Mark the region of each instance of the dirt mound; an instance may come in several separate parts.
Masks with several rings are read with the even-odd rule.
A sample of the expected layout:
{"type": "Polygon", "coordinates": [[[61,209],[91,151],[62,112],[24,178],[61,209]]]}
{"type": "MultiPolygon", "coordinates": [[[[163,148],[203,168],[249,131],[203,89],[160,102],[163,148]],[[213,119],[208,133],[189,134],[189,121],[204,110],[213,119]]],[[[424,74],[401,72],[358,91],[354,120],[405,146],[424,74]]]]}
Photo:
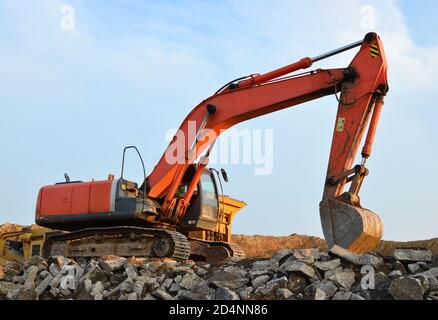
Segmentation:
{"type": "MultiPolygon", "coordinates": [[[[246,253],[247,257],[269,257],[278,250],[287,249],[294,249],[317,248],[323,251],[327,250],[326,244],[324,240],[318,237],[295,234],[278,237],[274,236],[254,235],[233,235],[231,241],[242,246],[246,253]]],[[[374,252],[384,256],[390,256],[396,248],[421,248],[430,249],[433,254],[438,253],[438,238],[434,238],[427,240],[409,241],[405,242],[401,241],[388,241],[384,240],[380,241],[374,252]]]]}
{"type": "Polygon", "coordinates": [[[25,226],[20,225],[11,223],[6,223],[1,225],[0,226],[0,234],[3,233],[18,231],[25,227],[27,228],[30,227],[31,229],[38,228],[38,226],[37,225],[25,226]]]}
{"type": "Polygon", "coordinates": [[[280,237],[276,236],[254,235],[239,235],[233,235],[231,241],[241,246],[244,250],[247,257],[270,257],[276,252],[283,249],[294,249],[317,248],[323,251],[327,250],[326,244],[324,240],[318,237],[295,234],[288,236],[282,236],[280,237]]]}
{"type": "Polygon", "coordinates": [[[438,238],[432,238],[434,239],[403,242],[395,241],[388,241],[384,240],[380,241],[378,245],[374,251],[384,256],[392,255],[394,249],[399,248],[421,248],[430,249],[433,254],[438,253],[438,238]]]}

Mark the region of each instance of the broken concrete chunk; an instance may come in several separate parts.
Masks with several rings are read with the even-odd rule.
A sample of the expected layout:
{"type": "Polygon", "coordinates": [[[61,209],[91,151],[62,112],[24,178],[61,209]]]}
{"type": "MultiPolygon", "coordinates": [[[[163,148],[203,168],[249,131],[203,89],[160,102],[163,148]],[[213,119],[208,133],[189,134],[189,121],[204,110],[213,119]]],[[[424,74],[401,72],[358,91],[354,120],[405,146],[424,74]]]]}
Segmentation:
{"type": "Polygon", "coordinates": [[[215,300],[240,300],[239,295],[233,291],[225,287],[224,288],[220,288],[216,289],[214,297],[215,300]]]}
{"type": "Polygon", "coordinates": [[[409,276],[404,276],[394,280],[391,285],[389,291],[393,298],[397,300],[423,300],[424,288],[420,280],[409,276]]]}
{"type": "Polygon", "coordinates": [[[294,273],[300,275],[305,276],[309,278],[313,278],[315,276],[315,272],[313,268],[305,263],[304,262],[291,260],[289,258],[282,266],[282,270],[284,270],[287,274],[294,273]]]}
{"type": "Polygon", "coordinates": [[[383,266],[384,262],[385,261],[381,258],[371,254],[364,254],[358,259],[357,264],[362,266],[367,265],[369,265],[375,268],[375,269],[379,269],[383,266]]]}
{"type": "Polygon", "coordinates": [[[252,286],[255,288],[259,287],[263,285],[270,280],[270,276],[266,275],[262,275],[252,280],[252,286]]]}
{"type": "Polygon", "coordinates": [[[151,293],[152,295],[153,296],[159,299],[164,300],[174,300],[174,297],[167,293],[165,290],[159,288],[157,289],[151,293]]]}
{"type": "Polygon", "coordinates": [[[35,288],[36,295],[39,297],[50,285],[53,279],[53,276],[50,274],[48,274],[44,280],[35,288]]]}
{"type": "Polygon", "coordinates": [[[104,256],[100,258],[99,262],[99,266],[104,270],[113,272],[118,271],[124,268],[127,263],[127,258],[109,255],[108,256],[104,256]]]}
{"type": "Polygon", "coordinates": [[[237,289],[245,285],[249,282],[249,279],[245,277],[238,273],[232,272],[223,271],[219,270],[219,271],[214,272],[211,278],[210,277],[210,282],[216,286],[217,287],[226,287],[233,290],[237,289]]]}
{"type": "Polygon", "coordinates": [[[403,273],[401,271],[397,270],[394,270],[388,274],[389,277],[393,279],[403,276],[403,273]]]}
{"type": "Polygon", "coordinates": [[[32,265],[26,270],[27,274],[27,277],[25,281],[24,286],[27,289],[34,289],[35,287],[35,279],[38,272],[38,267],[33,265],[32,265]]]}
{"type": "Polygon", "coordinates": [[[281,299],[290,299],[293,295],[293,293],[289,290],[286,288],[278,288],[275,293],[276,296],[281,299]]]}
{"type": "Polygon", "coordinates": [[[187,273],[182,278],[182,279],[179,284],[180,286],[181,287],[185,289],[194,291],[195,288],[201,285],[206,281],[204,280],[195,274],[191,274],[187,273]]]}
{"type": "Polygon", "coordinates": [[[407,249],[395,249],[393,253],[393,256],[398,260],[402,261],[417,262],[422,261],[431,262],[432,260],[432,254],[431,250],[421,249],[409,249],[405,248],[407,249]]]}
{"type": "Polygon", "coordinates": [[[331,298],[335,293],[337,291],[337,287],[336,286],[333,282],[325,280],[321,280],[323,281],[317,281],[308,286],[304,289],[305,296],[308,298],[317,300],[318,299],[323,300],[331,298]]]}
{"type": "Polygon", "coordinates": [[[258,271],[263,270],[275,270],[279,267],[279,263],[278,261],[274,259],[269,259],[271,260],[267,260],[255,261],[252,266],[252,270],[258,271]]]}
{"type": "Polygon", "coordinates": [[[340,266],[341,264],[341,263],[340,259],[332,259],[334,260],[324,261],[319,261],[314,263],[314,264],[319,270],[324,272],[329,270],[334,269],[340,266]]]}
{"type": "Polygon", "coordinates": [[[343,271],[337,272],[328,278],[330,280],[337,285],[342,287],[348,290],[354,285],[355,281],[355,274],[353,271],[349,270],[345,270],[343,271]]]}
{"type": "Polygon", "coordinates": [[[304,288],[308,285],[306,280],[307,279],[303,277],[295,274],[291,274],[289,277],[287,287],[294,295],[298,294],[304,291],[304,288]]]}
{"type": "Polygon", "coordinates": [[[408,270],[411,274],[415,274],[423,271],[423,270],[419,264],[417,263],[410,263],[412,264],[408,264],[407,268],[408,270]]]}

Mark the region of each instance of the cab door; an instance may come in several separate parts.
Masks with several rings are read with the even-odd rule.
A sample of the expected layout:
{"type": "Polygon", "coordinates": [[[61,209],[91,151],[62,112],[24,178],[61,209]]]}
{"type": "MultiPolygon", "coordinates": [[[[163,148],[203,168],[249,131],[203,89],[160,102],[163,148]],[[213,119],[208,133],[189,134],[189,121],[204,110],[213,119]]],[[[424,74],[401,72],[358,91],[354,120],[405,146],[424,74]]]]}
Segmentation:
{"type": "Polygon", "coordinates": [[[191,200],[185,216],[184,217],[182,223],[184,227],[189,227],[192,229],[215,231],[217,230],[217,226],[219,214],[219,203],[218,190],[215,177],[211,171],[206,169],[201,176],[197,189],[194,193],[191,200]]]}

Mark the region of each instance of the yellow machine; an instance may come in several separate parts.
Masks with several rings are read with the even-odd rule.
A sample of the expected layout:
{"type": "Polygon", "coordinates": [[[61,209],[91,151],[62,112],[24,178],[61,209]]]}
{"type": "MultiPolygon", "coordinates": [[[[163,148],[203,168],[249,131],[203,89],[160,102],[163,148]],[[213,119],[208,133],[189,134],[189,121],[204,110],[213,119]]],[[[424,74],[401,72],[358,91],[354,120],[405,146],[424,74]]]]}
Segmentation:
{"type": "Polygon", "coordinates": [[[35,255],[41,255],[44,242],[47,236],[59,232],[47,228],[41,227],[32,228],[28,227],[25,227],[20,230],[0,234],[0,265],[4,265],[8,261],[19,262],[23,262],[31,257],[35,255]]]}

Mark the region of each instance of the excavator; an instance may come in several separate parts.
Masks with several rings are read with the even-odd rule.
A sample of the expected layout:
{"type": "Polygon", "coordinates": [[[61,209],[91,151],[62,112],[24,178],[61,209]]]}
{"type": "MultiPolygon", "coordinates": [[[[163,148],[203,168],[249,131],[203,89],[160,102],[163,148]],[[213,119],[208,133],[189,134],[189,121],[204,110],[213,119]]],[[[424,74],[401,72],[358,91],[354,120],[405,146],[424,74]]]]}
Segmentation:
{"type": "Polygon", "coordinates": [[[233,214],[246,204],[223,195],[222,180],[228,181],[226,171],[208,168],[209,156],[216,140],[226,129],[244,121],[333,94],[338,101],[338,105],[322,199],[319,206],[322,229],[329,250],[336,253],[361,255],[372,250],[383,235],[383,224],[378,215],[362,206],[359,193],[364,180],[369,172],[365,165],[370,156],[380,114],[388,90],[386,57],[381,39],[376,33],[369,33],[361,40],[313,58],[305,57],[296,62],[263,74],[253,74],[231,81],[199,104],[187,115],[159,161],[150,174],[146,177],[143,160],[136,147],[130,146],[123,151],[122,169],[119,179],[110,174],[107,180],[73,181],[66,175],[66,181],[42,187],[39,191],[36,208],[36,224],[59,231],[46,236],[42,249],[44,256],[59,255],[82,258],[104,255],[166,257],[179,259],[220,260],[230,257],[243,257],[244,253],[240,247],[230,242],[230,228],[233,214]],[[360,48],[348,67],[296,72],[310,67],[317,62],[354,48],[360,48]],[[137,152],[143,166],[144,181],[140,184],[124,179],[124,166],[125,152],[132,149],[137,152]],[[366,132],[360,164],[353,164],[366,132]]]}

